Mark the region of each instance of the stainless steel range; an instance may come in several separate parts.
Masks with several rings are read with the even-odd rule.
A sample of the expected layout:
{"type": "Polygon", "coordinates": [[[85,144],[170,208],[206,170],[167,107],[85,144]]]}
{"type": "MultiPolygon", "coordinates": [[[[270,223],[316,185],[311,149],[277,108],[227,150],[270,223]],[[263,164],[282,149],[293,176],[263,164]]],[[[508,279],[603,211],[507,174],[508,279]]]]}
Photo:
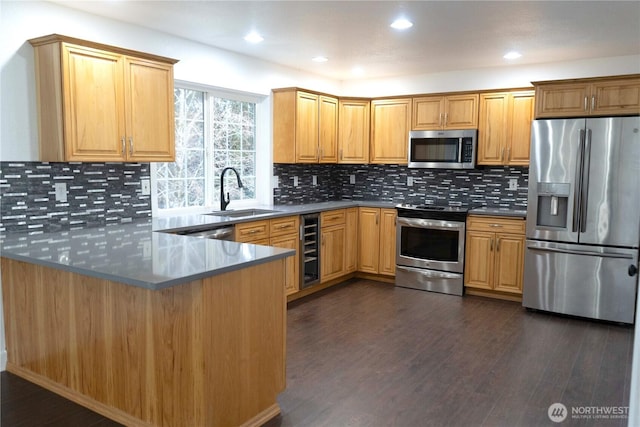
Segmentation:
{"type": "Polygon", "coordinates": [[[398,215],[397,222],[396,286],[437,292],[456,295],[463,295],[463,288],[464,258],[466,218],[469,207],[465,206],[456,207],[432,205],[403,205],[396,206],[398,215]]]}

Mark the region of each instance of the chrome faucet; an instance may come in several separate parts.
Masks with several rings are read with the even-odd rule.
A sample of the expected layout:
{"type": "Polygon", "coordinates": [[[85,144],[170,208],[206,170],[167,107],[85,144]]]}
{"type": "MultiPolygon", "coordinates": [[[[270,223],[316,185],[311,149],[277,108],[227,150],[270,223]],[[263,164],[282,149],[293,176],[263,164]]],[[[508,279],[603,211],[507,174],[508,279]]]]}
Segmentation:
{"type": "Polygon", "coordinates": [[[232,170],[236,174],[238,186],[240,188],[244,188],[238,172],[235,168],[231,167],[227,167],[222,170],[220,178],[220,210],[225,211],[227,206],[230,202],[230,197],[228,192],[225,200],[224,183],[224,177],[227,170],[232,170]]]}

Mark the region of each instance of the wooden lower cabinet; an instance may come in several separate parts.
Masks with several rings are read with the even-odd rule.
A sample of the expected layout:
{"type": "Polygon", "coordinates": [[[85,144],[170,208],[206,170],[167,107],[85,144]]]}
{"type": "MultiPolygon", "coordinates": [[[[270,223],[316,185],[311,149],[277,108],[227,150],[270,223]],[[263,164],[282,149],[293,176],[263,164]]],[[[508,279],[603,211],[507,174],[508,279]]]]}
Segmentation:
{"type": "Polygon", "coordinates": [[[345,223],[346,227],[345,232],[345,273],[351,273],[357,271],[358,263],[358,208],[350,208],[346,210],[346,218],[345,223]]]}
{"type": "Polygon", "coordinates": [[[340,209],[322,212],[320,216],[321,231],[320,268],[320,272],[321,284],[346,274],[346,243],[347,236],[346,227],[347,209],[340,209]]]}
{"type": "Polygon", "coordinates": [[[362,272],[374,274],[391,275],[395,275],[396,237],[396,209],[372,208],[361,207],[359,211],[358,225],[359,231],[358,236],[358,251],[359,253],[358,270],[362,272]]]}
{"type": "Polygon", "coordinates": [[[467,222],[465,268],[464,282],[467,292],[472,293],[479,291],[483,294],[493,294],[517,299],[521,298],[524,269],[525,223],[524,219],[470,215],[467,222]]]}
{"type": "Polygon", "coordinates": [[[285,275],[285,291],[286,295],[293,294],[299,290],[299,266],[300,262],[299,253],[299,216],[289,216],[268,220],[254,221],[235,225],[235,240],[239,242],[256,244],[296,250],[296,255],[285,259],[286,266],[285,275]]]}

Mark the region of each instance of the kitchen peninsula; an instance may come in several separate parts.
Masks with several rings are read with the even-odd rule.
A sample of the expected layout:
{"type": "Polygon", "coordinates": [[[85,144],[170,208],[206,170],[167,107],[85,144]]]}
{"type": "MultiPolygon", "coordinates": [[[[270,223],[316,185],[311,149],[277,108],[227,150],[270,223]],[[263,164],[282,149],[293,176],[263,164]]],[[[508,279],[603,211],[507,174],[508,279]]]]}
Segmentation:
{"type": "Polygon", "coordinates": [[[294,253],[284,249],[152,232],[151,220],[115,226],[59,232],[36,236],[7,237],[2,243],[2,281],[8,357],[7,370],[128,426],[260,425],[280,412],[275,398],[285,387],[286,306],[283,285],[286,258],[294,253]]]}

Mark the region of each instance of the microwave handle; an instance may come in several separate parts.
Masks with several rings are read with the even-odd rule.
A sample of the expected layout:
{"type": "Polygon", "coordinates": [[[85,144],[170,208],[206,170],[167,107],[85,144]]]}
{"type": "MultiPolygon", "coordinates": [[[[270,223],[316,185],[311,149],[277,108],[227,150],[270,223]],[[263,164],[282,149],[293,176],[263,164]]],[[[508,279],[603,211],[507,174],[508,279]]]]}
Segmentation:
{"type": "Polygon", "coordinates": [[[458,143],[458,162],[462,163],[463,161],[463,143],[464,145],[463,139],[464,138],[460,137],[458,143]]]}

